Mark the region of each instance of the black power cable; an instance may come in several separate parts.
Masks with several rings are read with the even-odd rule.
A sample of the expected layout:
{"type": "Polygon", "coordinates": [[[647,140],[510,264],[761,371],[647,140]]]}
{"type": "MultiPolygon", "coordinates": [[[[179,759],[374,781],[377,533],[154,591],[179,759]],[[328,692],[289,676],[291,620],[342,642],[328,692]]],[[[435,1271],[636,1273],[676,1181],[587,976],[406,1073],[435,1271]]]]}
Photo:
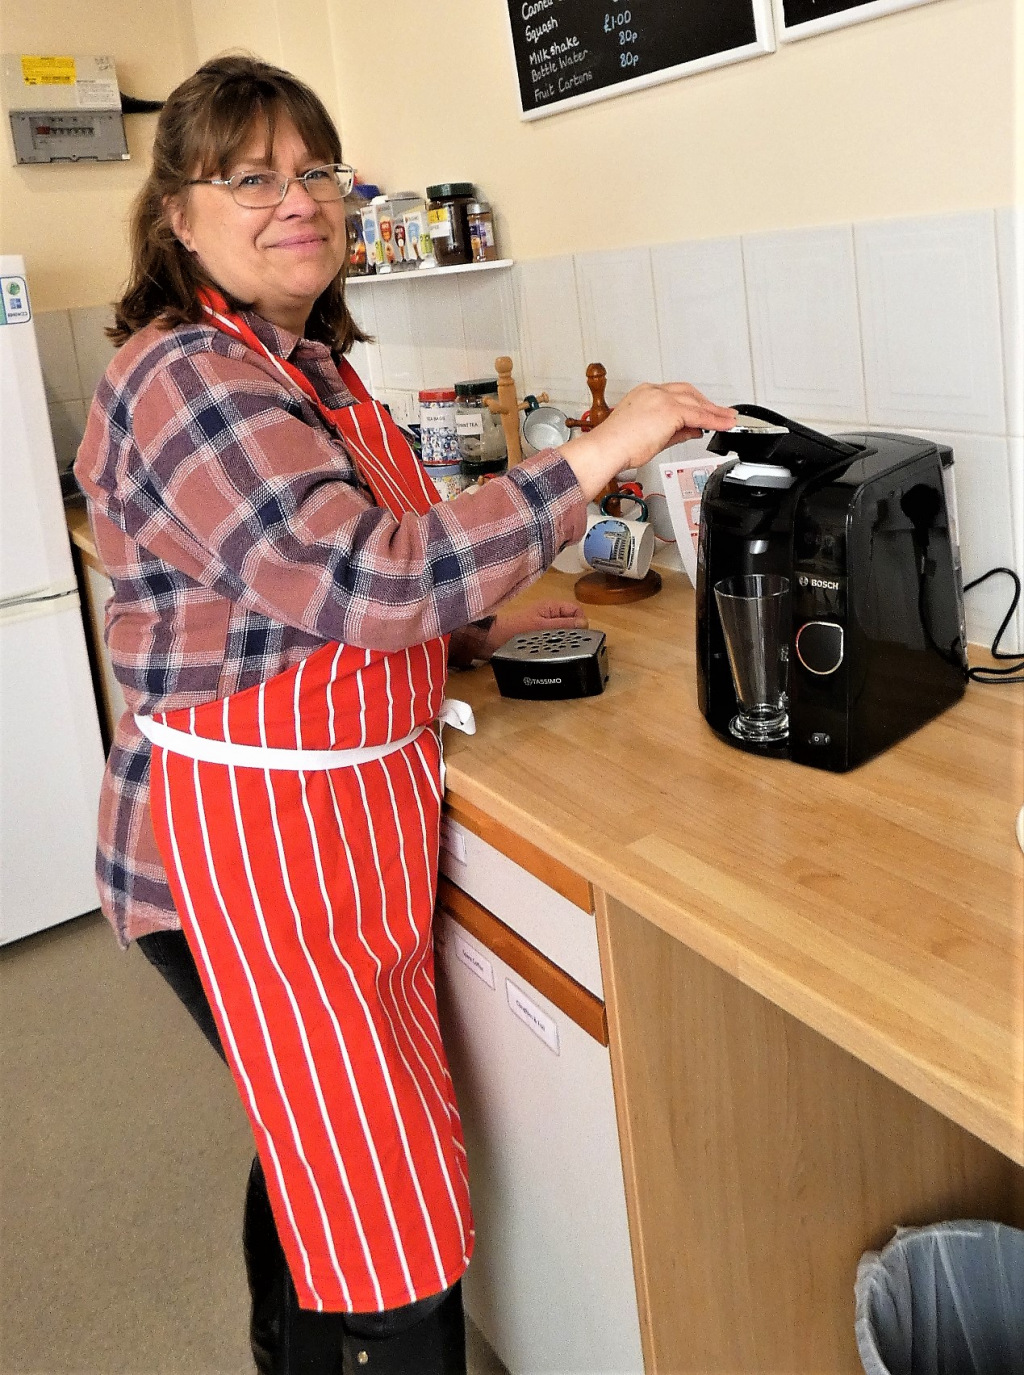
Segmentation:
{"type": "Polygon", "coordinates": [[[968,669],[968,677],[979,683],[1024,683],[1024,655],[1000,651],[999,645],[1003,635],[1014,615],[1021,597],[1021,581],[1016,572],[1008,567],[995,567],[964,586],[965,593],[997,575],[1003,573],[1012,579],[1014,586],[1012,602],[994,638],[990,651],[994,659],[1010,661],[1005,668],[992,665],[975,666],[968,669]]]}

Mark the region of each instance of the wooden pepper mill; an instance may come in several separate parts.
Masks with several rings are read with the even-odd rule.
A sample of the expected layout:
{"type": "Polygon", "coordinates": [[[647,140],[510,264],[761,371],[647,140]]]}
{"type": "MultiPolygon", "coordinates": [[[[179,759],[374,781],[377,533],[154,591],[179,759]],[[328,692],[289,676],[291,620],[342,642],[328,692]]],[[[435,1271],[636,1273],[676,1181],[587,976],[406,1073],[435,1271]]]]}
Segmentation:
{"type": "MultiPolygon", "coordinates": [[[[661,575],[651,568],[643,579],[632,579],[597,571],[593,571],[580,577],[575,584],[575,596],[582,604],[622,604],[645,599],[657,593],[662,585],[661,575]]],[[[587,366],[586,378],[592,397],[591,408],[579,419],[566,421],[570,427],[579,427],[584,434],[605,421],[612,412],[605,399],[607,376],[605,367],[598,362],[587,366]]],[[[619,485],[614,478],[595,498],[599,505],[620,491],[619,485]]],[[[621,514],[621,503],[609,501],[607,513],[610,519],[621,514]]]]}
{"type": "MultiPolygon", "coordinates": [[[[522,459],[519,412],[529,410],[529,404],[518,400],[515,381],[512,376],[512,358],[500,355],[495,361],[498,384],[498,400],[488,397],[483,398],[490,412],[500,416],[506,440],[509,466],[517,465],[522,459]]],[[[547,392],[541,392],[534,400],[547,404],[549,398],[547,392]]]]}

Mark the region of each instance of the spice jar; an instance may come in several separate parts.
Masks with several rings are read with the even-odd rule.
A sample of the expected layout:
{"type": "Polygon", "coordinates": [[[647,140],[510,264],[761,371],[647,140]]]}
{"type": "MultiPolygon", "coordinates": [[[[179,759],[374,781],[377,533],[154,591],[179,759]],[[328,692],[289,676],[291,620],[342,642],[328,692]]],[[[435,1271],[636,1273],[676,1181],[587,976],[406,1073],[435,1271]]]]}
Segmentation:
{"type": "Polygon", "coordinates": [[[383,261],[383,249],[379,241],[377,214],[376,207],[372,203],[363,207],[360,213],[363,240],[366,258],[366,269],[368,273],[376,272],[383,261]]]}
{"type": "Polygon", "coordinates": [[[418,268],[433,268],[437,266],[433,248],[433,242],[430,236],[426,206],[420,199],[416,204],[404,211],[403,218],[406,235],[406,246],[418,268]]]}
{"type": "Polygon", "coordinates": [[[397,270],[415,267],[417,259],[415,248],[409,244],[405,217],[407,212],[422,204],[422,199],[415,193],[410,191],[396,192],[387,199],[394,251],[394,265],[397,270]]]}
{"type": "Polygon", "coordinates": [[[361,212],[358,210],[346,215],[346,229],[348,242],[346,275],[349,277],[366,275],[370,270],[367,264],[366,246],[363,237],[361,212]]]}
{"type": "Polygon", "coordinates": [[[471,478],[491,476],[505,471],[508,466],[506,441],[500,415],[493,413],[486,403],[487,399],[498,400],[498,385],[496,376],[455,383],[456,405],[455,419],[463,473],[471,478]]]}
{"type": "Polygon", "coordinates": [[[425,389],[419,392],[421,437],[421,461],[425,464],[459,464],[461,457],[456,428],[456,394],[453,388],[425,389]]]}
{"type": "Polygon", "coordinates": [[[389,198],[382,194],[372,199],[371,206],[375,217],[376,229],[375,251],[376,271],[380,273],[389,273],[395,269],[396,261],[396,246],[394,238],[392,215],[389,198]]]}
{"type": "Polygon", "coordinates": [[[472,258],[466,208],[475,198],[475,188],[471,182],[441,183],[427,187],[428,202],[427,207],[429,229],[437,265],[442,267],[469,263],[472,258]]]}
{"type": "Polygon", "coordinates": [[[443,464],[437,463],[425,465],[424,470],[443,501],[451,500],[471,485],[471,479],[463,473],[460,462],[443,464]]]}
{"type": "Polygon", "coordinates": [[[473,201],[466,206],[467,221],[469,231],[472,262],[496,261],[498,259],[491,207],[487,202],[473,201]]]}

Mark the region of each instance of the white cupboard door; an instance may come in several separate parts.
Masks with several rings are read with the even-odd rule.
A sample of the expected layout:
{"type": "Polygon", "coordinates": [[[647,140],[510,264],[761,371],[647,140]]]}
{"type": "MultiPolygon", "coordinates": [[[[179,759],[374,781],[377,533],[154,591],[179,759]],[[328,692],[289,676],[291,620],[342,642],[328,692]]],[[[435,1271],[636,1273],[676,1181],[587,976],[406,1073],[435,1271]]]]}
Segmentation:
{"type": "Polygon", "coordinates": [[[466,1136],[477,1243],[464,1285],[467,1311],[512,1375],[641,1375],[643,1363],[608,1051],[492,952],[448,917],[439,920],[438,987],[446,1044],[466,1136]]]}

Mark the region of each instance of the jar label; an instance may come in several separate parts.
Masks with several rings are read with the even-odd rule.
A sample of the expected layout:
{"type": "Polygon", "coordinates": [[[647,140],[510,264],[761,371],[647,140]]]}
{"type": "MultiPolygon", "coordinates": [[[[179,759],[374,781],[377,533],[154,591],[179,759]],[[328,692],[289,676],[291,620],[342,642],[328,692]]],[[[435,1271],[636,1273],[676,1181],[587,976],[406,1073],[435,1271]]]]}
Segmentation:
{"type": "Polygon", "coordinates": [[[426,402],[421,404],[420,421],[422,430],[453,430],[455,406],[454,402],[426,402]]]}
{"type": "Polygon", "coordinates": [[[432,239],[450,239],[452,235],[452,227],[450,213],[447,207],[433,208],[428,213],[429,232],[432,239]]]}
{"type": "Polygon", "coordinates": [[[480,410],[456,413],[456,432],[461,437],[473,437],[482,438],[484,430],[483,414],[480,410]]]}

